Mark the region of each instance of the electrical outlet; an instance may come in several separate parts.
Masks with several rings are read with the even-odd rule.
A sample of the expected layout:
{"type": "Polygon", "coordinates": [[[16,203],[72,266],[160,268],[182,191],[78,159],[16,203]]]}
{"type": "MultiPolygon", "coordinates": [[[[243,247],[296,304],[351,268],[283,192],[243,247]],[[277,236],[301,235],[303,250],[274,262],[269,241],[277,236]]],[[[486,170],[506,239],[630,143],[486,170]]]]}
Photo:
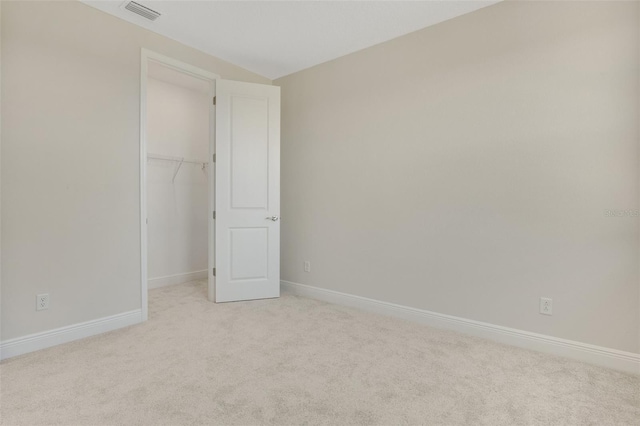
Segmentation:
{"type": "Polygon", "coordinates": [[[548,315],[552,315],[553,307],[553,301],[551,298],[547,298],[541,297],[540,300],[540,305],[539,310],[540,314],[548,315]]]}
{"type": "Polygon", "coordinates": [[[310,261],[304,261],[304,272],[311,272],[311,265],[310,261]]]}
{"type": "Polygon", "coordinates": [[[49,309],[49,294],[40,294],[36,296],[36,309],[37,311],[49,309]]]}

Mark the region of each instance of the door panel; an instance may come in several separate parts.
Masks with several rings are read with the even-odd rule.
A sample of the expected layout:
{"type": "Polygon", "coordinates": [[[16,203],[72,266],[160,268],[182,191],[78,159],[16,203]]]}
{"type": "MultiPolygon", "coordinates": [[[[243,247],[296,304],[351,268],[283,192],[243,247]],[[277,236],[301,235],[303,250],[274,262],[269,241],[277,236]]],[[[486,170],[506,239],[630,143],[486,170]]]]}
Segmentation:
{"type": "Polygon", "coordinates": [[[216,92],[216,208],[215,231],[216,262],[215,301],[220,302],[279,297],[279,239],[280,223],[278,219],[280,206],[279,194],[280,180],[280,92],[279,87],[223,80],[217,80],[216,92]]]}
{"type": "Polygon", "coordinates": [[[230,106],[231,136],[231,206],[235,209],[251,208],[256,209],[268,209],[269,157],[269,146],[268,99],[262,98],[252,98],[237,96],[232,96],[230,106]]]}
{"type": "Polygon", "coordinates": [[[263,279],[268,278],[268,260],[269,256],[268,251],[269,229],[266,227],[262,228],[230,228],[230,256],[231,254],[230,277],[231,281],[246,279],[263,279]]]}

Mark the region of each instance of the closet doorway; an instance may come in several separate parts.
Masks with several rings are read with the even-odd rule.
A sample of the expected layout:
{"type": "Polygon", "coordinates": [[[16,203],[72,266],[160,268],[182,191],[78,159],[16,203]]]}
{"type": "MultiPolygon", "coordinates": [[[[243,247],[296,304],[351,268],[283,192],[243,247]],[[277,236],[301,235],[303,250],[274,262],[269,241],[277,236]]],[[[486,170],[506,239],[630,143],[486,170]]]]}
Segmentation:
{"type": "Polygon", "coordinates": [[[148,289],[202,279],[207,281],[207,293],[209,301],[224,302],[279,297],[279,216],[280,94],[279,87],[225,80],[214,74],[156,53],[143,49],[141,57],[140,162],[141,224],[141,292],[143,319],[148,317],[148,289]]]}
{"type": "Polygon", "coordinates": [[[210,90],[211,82],[179,71],[154,61],[148,63],[147,96],[147,190],[148,289],[194,281],[208,280],[208,216],[208,196],[210,168],[209,161],[210,130],[209,119],[210,90]]]}

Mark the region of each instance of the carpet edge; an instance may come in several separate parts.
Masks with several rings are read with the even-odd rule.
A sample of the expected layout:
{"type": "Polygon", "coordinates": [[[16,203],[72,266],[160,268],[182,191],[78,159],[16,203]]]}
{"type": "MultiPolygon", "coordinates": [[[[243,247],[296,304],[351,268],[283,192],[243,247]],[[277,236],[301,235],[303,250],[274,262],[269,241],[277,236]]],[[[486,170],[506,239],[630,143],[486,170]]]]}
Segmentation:
{"type": "Polygon", "coordinates": [[[444,314],[391,303],[289,281],[281,280],[282,290],[292,294],[359,309],[370,312],[403,319],[438,328],[447,329],[509,345],[568,358],[579,361],[636,375],[640,375],[640,354],[623,351],[526,331],[444,314]]]}

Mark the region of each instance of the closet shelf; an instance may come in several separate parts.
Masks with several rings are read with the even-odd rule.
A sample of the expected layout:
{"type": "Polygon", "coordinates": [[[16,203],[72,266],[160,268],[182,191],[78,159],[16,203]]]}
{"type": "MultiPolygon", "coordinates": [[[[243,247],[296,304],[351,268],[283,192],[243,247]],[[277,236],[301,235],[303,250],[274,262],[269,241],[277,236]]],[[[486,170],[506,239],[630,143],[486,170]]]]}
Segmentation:
{"type": "Polygon", "coordinates": [[[149,153],[147,156],[147,159],[151,159],[169,161],[173,161],[178,163],[175,170],[173,175],[172,182],[174,182],[177,174],[180,169],[181,165],[184,163],[198,164],[202,165],[202,170],[206,173],[205,169],[208,161],[197,160],[193,159],[187,159],[183,157],[175,157],[149,153]]]}
{"type": "Polygon", "coordinates": [[[176,157],[150,153],[147,155],[147,159],[163,160],[168,161],[173,161],[183,163],[201,164],[205,165],[209,162],[206,160],[189,159],[182,157],[176,157]]]}

